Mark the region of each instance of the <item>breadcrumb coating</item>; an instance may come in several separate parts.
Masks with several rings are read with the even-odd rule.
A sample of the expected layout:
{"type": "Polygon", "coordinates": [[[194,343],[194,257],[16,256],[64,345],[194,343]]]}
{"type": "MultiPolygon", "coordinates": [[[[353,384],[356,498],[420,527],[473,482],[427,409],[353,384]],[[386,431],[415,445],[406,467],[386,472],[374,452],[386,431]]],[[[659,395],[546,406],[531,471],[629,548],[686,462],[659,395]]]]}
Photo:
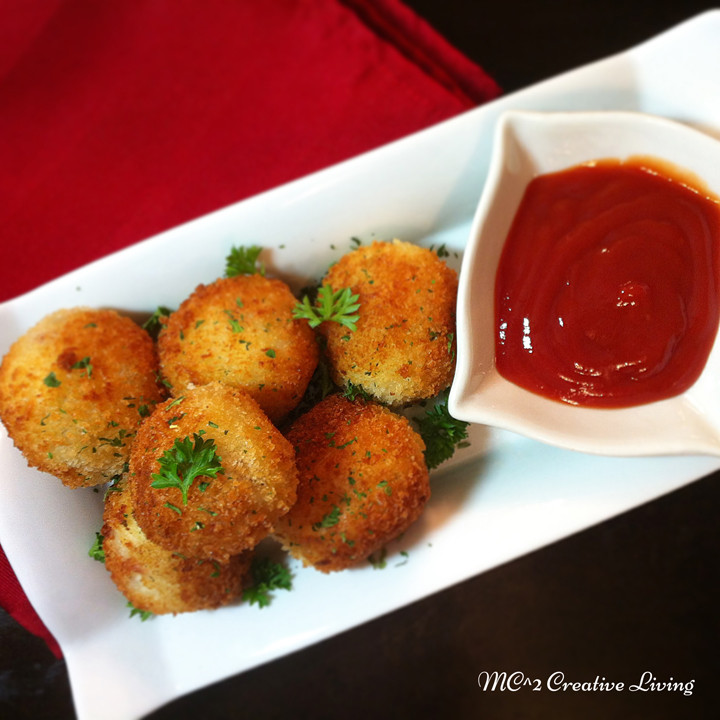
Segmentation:
{"type": "Polygon", "coordinates": [[[278,518],[288,511],[296,499],[297,473],[292,446],[273,425],[255,401],[248,394],[217,382],[187,390],[186,395],[164,402],[140,427],[131,452],[129,479],[137,522],[150,540],[167,549],[184,555],[226,561],[229,557],[250,549],[271,532],[278,518]],[[184,504],[181,490],[176,487],[152,487],[156,475],[161,474],[160,458],[179,441],[197,436],[213,443],[222,468],[216,476],[200,475],[191,484],[184,504]]]}
{"type": "Polygon", "coordinates": [[[339,395],[331,395],[293,423],[287,436],[295,448],[299,475],[298,498],[290,512],[278,521],[275,536],[293,556],[323,572],[338,571],[357,564],[405,531],[420,515],[430,496],[429,474],[423,457],[424,443],[405,418],[374,402],[351,401],[339,395]]]}
{"type": "Polygon", "coordinates": [[[122,472],[129,456],[130,443],[142,419],[165,397],[158,381],[158,362],[153,342],[147,333],[130,319],[110,310],[82,308],[58,310],[45,317],[13,344],[0,366],[0,414],[10,436],[32,466],[56,476],[66,485],[73,488],[103,484],[122,472]]]}
{"type": "Polygon", "coordinates": [[[446,265],[435,252],[410,243],[395,240],[391,242],[374,242],[369,246],[362,246],[344,256],[330,268],[322,283],[336,291],[349,286],[357,296],[360,307],[356,331],[350,332],[339,323],[325,322],[319,327],[327,342],[327,353],[334,381],[341,387],[350,382],[385,404],[402,406],[435,396],[451,384],[455,363],[455,326],[458,274],[446,265]]]}
{"type": "Polygon", "coordinates": [[[187,557],[163,548],[149,540],[135,520],[131,494],[124,480],[111,488],[106,497],[102,533],[106,567],[117,587],[135,608],[155,614],[173,614],[220,607],[240,597],[244,578],[250,567],[251,552],[231,557],[227,562],[187,557]]]}
{"type": "Polygon", "coordinates": [[[257,401],[273,422],[277,423],[299,403],[317,365],[319,352],[314,333],[305,322],[293,318],[292,313],[296,300],[288,286],[281,281],[256,274],[220,279],[209,285],[201,285],[171,314],[159,336],[158,345],[162,372],[172,386],[173,395],[181,395],[190,387],[215,380],[245,391],[257,401]]]}

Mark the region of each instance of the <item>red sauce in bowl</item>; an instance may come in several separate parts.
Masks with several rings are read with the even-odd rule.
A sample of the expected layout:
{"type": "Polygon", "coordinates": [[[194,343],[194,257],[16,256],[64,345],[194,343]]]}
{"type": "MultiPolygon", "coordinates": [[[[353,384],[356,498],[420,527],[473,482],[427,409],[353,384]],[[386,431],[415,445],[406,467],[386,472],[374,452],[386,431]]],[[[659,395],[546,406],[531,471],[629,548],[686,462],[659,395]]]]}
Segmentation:
{"type": "Polygon", "coordinates": [[[672,397],[687,390],[701,374],[718,330],[720,259],[720,207],[716,199],[686,184],[683,178],[668,174],[664,167],[646,162],[606,160],[536,177],[527,188],[505,244],[496,277],[496,367],[503,377],[535,393],[572,404],[608,408],[626,407],[672,397]]]}

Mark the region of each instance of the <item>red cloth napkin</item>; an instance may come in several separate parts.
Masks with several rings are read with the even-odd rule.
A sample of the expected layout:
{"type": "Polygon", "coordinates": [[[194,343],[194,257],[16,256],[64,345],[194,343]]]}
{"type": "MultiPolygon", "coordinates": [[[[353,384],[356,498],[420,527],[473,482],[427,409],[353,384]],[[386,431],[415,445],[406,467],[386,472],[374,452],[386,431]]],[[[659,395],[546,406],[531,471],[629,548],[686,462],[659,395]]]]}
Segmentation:
{"type": "MultiPolygon", "coordinates": [[[[431,125],[499,95],[497,84],[398,0],[103,0],[8,0],[0,5],[0,221],[2,236],[0,300],[11,298],[92,260],[188,220],[431,125]]],[[[0,549],[0,604],[29,630],[45,638],[58,656],[60,651],[26,599],[0,549]]]]}

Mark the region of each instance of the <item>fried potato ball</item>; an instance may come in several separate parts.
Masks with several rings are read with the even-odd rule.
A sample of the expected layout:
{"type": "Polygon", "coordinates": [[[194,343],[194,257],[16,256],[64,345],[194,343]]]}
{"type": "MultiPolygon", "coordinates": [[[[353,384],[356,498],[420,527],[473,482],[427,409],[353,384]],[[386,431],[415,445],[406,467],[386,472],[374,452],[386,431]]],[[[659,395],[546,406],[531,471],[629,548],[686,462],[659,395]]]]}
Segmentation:
{"type": "Polygon", "coordinates": [[[169,318],[159,337],[158,344],[162,372],[171,384],[173,395],[182,395],[188,387],[216,380],[245,391],[257,401],[273,422],[278,422],[298,404],[304,393],[317,365],[319,353],[315,335],[305,322],[293,318],[292,313],[296,300],[288,286],[281,281],[254,274],[220,279],[209,285],[200,285],[169,318]]]}
{"type": "Polygon", "coordinates": [[[279,520],[274,535],[293,556],[323,572],[338,571],[357,564],[405,531],[419,516],[430,496],[429,474],[423,457],[424,443],[405,418],[374,402],[351,401],[339,395],[328,397],[294,422],[286,435],[295,447],[299,475],[298,500],[289,513],[279,520]]]}
{"type": "Polygon", "coordinates": [[[331,267],[322,283],[336,291],[349,286],[359,297],[359,318],[354,333],[335,321],[322,323],[320,330],[327,340],[327,353],[334,382],[343,387],[350,382],[385,404],[400,406],[433,397],[451,384],[455,360],[455,321],[458,274],[439,259],[437,253],[396,239],[393,243],[376,242],[347,254],[331,267]]]}
{"type": "Polygon", "coordinates": [[[140,422],[164,396],[158,382],[158,361],[153,342],[147,333],[130,319],[110,310],[77,308],[60,310],[48,315],[13,344],[0,366],[0,414],[10,436],[31,465],[56,476],[68,487],[92,486],[104,483],[122,472],[129,455],[129,446],[140,422]]]}
{"type": "Polygon", "coordinates": [[[150,540],[165,548],[188,556],[215,559],[224,562],[231,556],[252,548],[272,530],[277,519],[288,511],[296,499],[297,473],[292,446],[273,425],[255,401],[246,393],[216,382],[187,390],[186,395],[165,402],[140,426],[131,452],[129,480],[137,522],[150,540]]]}
{"type": "Polygon", "coordinates": [[[232,557],[226,562],[186,557],[165,549],[150,541],[135,520],[131,494],[124,479],[112,486],[106,497],[102,530],[105,565],[117,587],[135,608],[155,614],[179,613],[220,607],[241,596],[243,577],[249,571],[251,552],[232,557]]]}

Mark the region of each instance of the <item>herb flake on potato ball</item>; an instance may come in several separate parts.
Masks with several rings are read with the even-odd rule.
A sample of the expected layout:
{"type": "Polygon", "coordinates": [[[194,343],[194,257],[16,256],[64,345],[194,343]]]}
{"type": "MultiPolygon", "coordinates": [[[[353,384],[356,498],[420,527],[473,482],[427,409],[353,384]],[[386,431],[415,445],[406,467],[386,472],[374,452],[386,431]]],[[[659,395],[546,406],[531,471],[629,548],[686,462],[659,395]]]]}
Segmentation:
{"type": "Polygon", "coordinates": [[[158,362],[154,346],[148,334],[130,319],[110,310],[75,308],[56,311],[44,318],[14,343],[0,365],[0,414],[10,436],[32,466],[56,476],[68,487],[94,486],[105,483],[122,472],[129,455],[130,442],[140,422],[165,397],[158,382],[158,362]]]}
{"type": "Polygon", "coordinates": [[[405,418],[375,402],[351,401],[339,395],[331,395],[293,423],[286,435],[295,448],[299,475],[298,498],[290,512],[279,520],[274,535],[293,556],[323,572],[337,571],[356,565],[407,530],[418,518],[430,496],[429,474],[423,458],[424,443],[405,418]]]}

